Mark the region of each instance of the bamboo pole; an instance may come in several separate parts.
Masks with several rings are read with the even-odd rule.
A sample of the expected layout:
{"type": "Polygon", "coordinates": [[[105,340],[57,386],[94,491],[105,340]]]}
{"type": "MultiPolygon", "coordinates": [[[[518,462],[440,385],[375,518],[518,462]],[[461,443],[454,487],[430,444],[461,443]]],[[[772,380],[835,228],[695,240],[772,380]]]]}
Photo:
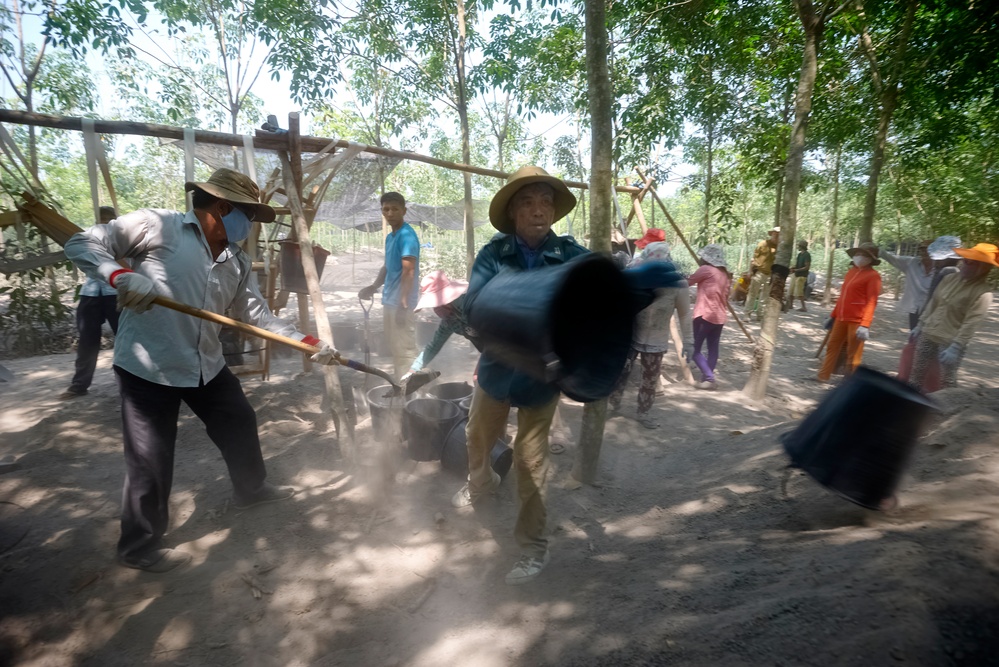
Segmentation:
{"type": "MultiPolygon", "coordinates": [[[[111,121],[94,119],[95,132],[105,134],[123,134],[175,139],[183,139],[183,128],[165,125],[130,121],[111,121]]],[[[416,153],[366,145],[361,150],[368,153],[406,160],[418,161],[441,167],[505,180],[509,178],[510,173],[447,161],[416,153]]],[[[19,110],[0,109],[0,123],[10,123],[59,129],[82,130],[82,119],[77,117],[24,112],[19,110]]],[[[195,142],[243,147],[242,135],[200,130],[195,130],[195,142]]],[[[258,130],[254,138],[254,144],[257,149],[279,151],[288,149],[287,138],[283,133],[275,133],[258,130]]],[[[310,153],[323,151],[332,143],[338,148],[347,148],[352,142],[312,136],[301,136],[301,150],[310,153]]],[[[569,188],[589,188],[587,183],[574,181],[564,181],[569,188]]],[[[615,186],[618,192],[639,192],[640,188],[632,186],[615,186]]]]}
{"type": "MultiPolygon", "coordinates": [[[[699,262],[699,257],[687,241],[679,227],[674,220],[659,197],[655,189],[651,189],[650,192],[655,200],[659,205],[664,214],[680,240],[690,253],[696,262],[699,262]]],[[[750,343],[755,344],[755,341],[746,328],[738,316],[729,302],[726,302],[729,312],[738,324],[750,343]]],[[[646,178],[639,167],[635,166],[636,171],[643,180],[646,178]]]]}

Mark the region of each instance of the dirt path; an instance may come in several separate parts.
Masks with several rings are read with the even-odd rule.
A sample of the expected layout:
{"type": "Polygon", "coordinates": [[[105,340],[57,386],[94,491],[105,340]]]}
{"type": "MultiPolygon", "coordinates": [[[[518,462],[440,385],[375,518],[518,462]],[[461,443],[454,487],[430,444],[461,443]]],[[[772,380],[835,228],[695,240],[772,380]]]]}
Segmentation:
{"type": "MultiPolygon", "coordinates": [[[[448,501],[462,481],[434,464],[401,461],[393,483],[384,487],[369,465],[352,474],[339,457],[332,433],[319,432],[321,375],[303,374],[297,358],[279,356],[270,382],[243,381],[258,418],[271,479],[300,489],[292,500],[239,513],[228,506],[230,490],[224,466],[196,419],[184,412],[178,444],[169,542],[193,554],[192,565],[171,575],[148,575],[113,564],[122,471],[118,408],[108,352],[104,354],[90,395],[67,403],[56,400],[72,372],[72,354],[4,361],[19,380],[0,387],[0,456],[15,460],[20,469],[0,475],[0,665],[476,665],[998,665],[999,659],[999,382],[995,375],[999,322],[994,315],[969,351],[959,389],[941,398],[946,411],[923,441],[901,490],[902,508],[888,515],[861,510],[800,476],[791,479],[789,499],[780,497],[779,480],[787,460],[775,439],[812,408],[826,388],[811,382],[824,313],[815,305],[810,313],[788,313],[766,403],[750,405],[738,391],[747,377],[749,349],[736,328],[725,329],[718,393],[707,393],[670,383],[654,409],[664,428],[650,433],[625,416],[608,423],[600,488],[562,489],[574,452],[555,456],[549,495],[553,556],[549,567],[533,585],[511,589],[501,579],[518,555],[511,533],[517,504],[510,478],[496,499],[475,510],[454,511],[448,501]]],[[[865,361],[892,371],[905,336],[890,299],[880,309],[865,361]]],[[[476,357],[468,344],[451,342],[442,356],[443,380],[468,379],[476,357]]],[[[582,406],[563,400],[563,417],[576,433],[582,406]]],[[[359,318],[350,292],[336,294],[337,308],[359,318]]],[[[370,429],[364,420],[357,429],[363,441],[370,429]]],[[[344,374],[360,390],[365,379],[344,374]]]]}

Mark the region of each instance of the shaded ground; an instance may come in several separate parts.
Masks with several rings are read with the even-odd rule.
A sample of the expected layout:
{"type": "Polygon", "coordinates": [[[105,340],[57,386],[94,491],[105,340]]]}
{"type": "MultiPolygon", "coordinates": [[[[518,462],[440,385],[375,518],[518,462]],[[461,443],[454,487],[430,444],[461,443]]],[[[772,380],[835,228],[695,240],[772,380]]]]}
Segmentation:
{"type": "MultiPolygon", "coordinates": [[[[969,351],[959,389],[940,397],[945,410],[921,443],[901,491],[901,508],[888,514],[865,511],[824,490],[803,475],[792,478],[787,499],[778,488],[786,461],[777,441],[826,391],[812,381],[825,312],[814,303],[809,313],[787,313],[768,400],[750,405],[738,391],[747,377],[749,348],[736,327],[725,328],[718,393],[697,392],[682,384],[667,384],[654,409],[664,428],[650,433],[625,416],[608,422],[599,488],[563,489],[574,451],[555,457],[549,493],[553,562],[536,582],[518,589],[505,586],[502,578],[518,555],[511,533],[517,505],[511,478],[496,499],[474,510],[452,511],[448,500],[462,481],[434,464],[398,460],[393,482],[384,485],[368,421],[358,424],[361,466],[348,470],[331,433],[320,429],[321,374],[302,374],[298,358],[279,356],[270,382],[243,381],[258,418],[271,479],[300,489],[289,501],[239,513],[228,506],[230,490],[223,464],[195,418],[185,411],[179,434],[169,542],[195,555],[192,565],[171,575],[148,575],[113,564],[122,473],[117,400],[108,352],[104,351],[91,395],[70,402],[55,400],[72,373],[72,354],[6,361],[18,381],[0,385],[0,457],[14,458],[20,469],[0,475],[0,664],[33,665],[808,665],[998,665],[999,659],[999,386],[993,361],[999,348],[999,322],[994,315],[969,351]]],[[[865,359],[874,367],[892,371],[905,338],[894,301],[885,300],[865,359]]],[[[442,380],[469,379],[476,357],[468,344],[452,341],[441,358],[442,380]]],[[[331,312],[361,321],[355,298],[337,291],[331,312]]],[[[564,421],[577,434],[581,405],[563,400],[564,421]]],[[[366,378],[343,374],[361,392],[366,378]]]]}

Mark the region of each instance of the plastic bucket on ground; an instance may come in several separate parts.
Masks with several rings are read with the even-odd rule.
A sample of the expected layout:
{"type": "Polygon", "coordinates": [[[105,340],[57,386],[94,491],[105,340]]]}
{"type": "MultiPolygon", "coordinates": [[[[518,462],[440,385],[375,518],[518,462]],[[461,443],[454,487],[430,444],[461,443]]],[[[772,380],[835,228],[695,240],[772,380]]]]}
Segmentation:
{"type": "MultiPolygon", "coordinates": [[[[367,337],[370,353],[378,356],[387,357],[391,356],[391,352],[389,349],[383,330],[369,325],[370,328],[367,337]]],[[[363,351],[365,336],[364,324],[357,325],[358,341],[358,349],[363,351]]]]}
{"type": "MultiPolygon", "coordinates": [[[[447,471],[463,477],[467,477],[468,471],[468,461],[466,433],[467,417],[455,424],[446,436],[440,458],[442,466],[447,471]]],[[[490,452],[491,467],[502,478],[506,476],[512,466],[513,460],[513,451],[503,439],[497,439],[490,452]]]]}
{"type": "Polygon", "coordinates": [[[502,272],[485,284],[466,305],[470,326],[480,334],[484,353],[542,381],[555,383],[570,399],[586,402],[607,397],[616,385],[631,345],[634,317],[640,306],[625,277],[610,259],[596,253],[577,258],[562,265],[531,270],[502,272]]]}
{"type": "Polygon", "coordinates": [[[782,436],[781,441],[791,460],[791,467],[801,468],[818,482],[854,503],[872,509],[881,509],[892,496],[910,458],[916,442],[923,432],[930,416],[936,408],[934,402],[904,383],[872,369],[860,366],[855,373],[828,394],[814,411],[792,432],[782,436]]]}
{"type": "Polygon", "coordinates": [[[448,382],[440,383],[427,391],[430,395],[443,400],[451,401],[460,407],[460,403],[463,399],[471,397],[473,389],[471,385],[463,381],[461,382],[448,382]]]}
{"type": "Polygon", "coordinates": [[[366,396],[371,417],[372,429],[375,439],[384,442],[402,442],[402,426],[404,406],[404,399],[400,397],[385,397],[386,394],[392,391],[392,385],[385,384],[373,388],[367,391],[366,396]]]}
{"type": "Polygon", "coordinates": [[[465,417],[469,415],[472,398],[472,394],[460,400],[458,404],[459,409],[460,409],[465,417]]]}
{"type": "MultiPolygon", "coordinates": [[[[282,240],[280,244],[280,266],[283,290],[298,293],[308,293],[308,288],[302,266],[301,251],[298,241],[282,240]]],[[[318,274],[321,279],[325,264],[330,252],[317,245],[313,245],[313,253],[318,274]]]]}
{"type": "Polygon", "coordinates": [[[417,398],[409,401],[405,407],[403,421],[403,433],[407,440],[409,458],[419,461],[439,460],[445,437],[452,428],[463,417],[455,403],[437,398],[417,398]]]}

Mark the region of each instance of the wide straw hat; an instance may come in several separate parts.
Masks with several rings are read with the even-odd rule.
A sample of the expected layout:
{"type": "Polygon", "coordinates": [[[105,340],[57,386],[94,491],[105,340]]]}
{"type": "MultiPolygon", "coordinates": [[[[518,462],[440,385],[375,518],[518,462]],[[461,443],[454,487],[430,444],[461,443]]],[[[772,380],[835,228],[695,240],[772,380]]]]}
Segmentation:
{"type": "Polygon", "coordinates": [[[576,206],[577,200],[562,180],[552,176],[540,167],[528,165],[520,168],[509,177],[506,184],[499,189],[492,199],[489,208],[489,220],[499,232],[511,234],[515,233],[515,226],[513,221],[509,219],[507,212],[508,203],[517,192],[526,185],[537,183],[544,183],[550,185],[555,191],[554,203],[555,207],[554,222],[567,215],[576,206]]]}
{"type": "Polygon", "coordinates": [[[464,281],[449,279],[443,271],[438,270],[427,274],[421,282],[421,296],[416,306],[416,310],[439,307],[451,303],[467,291],[468,283],[464,281]]]}
{"type": "Polygon", "coordinates": [[[999,262],[996,261],[999,259],[999,249],[996,245],[985,243],[980,243],[969,249],[957,248],[953,251],[963,258],[988,264],[999,267],[999,262]]]}
{"type": "Polygon", "coordinates": [[[708,264],[720,268],[727,269],[723,248],[718,244],[709,244],[701,249],[698,253],[699,258],[708,264]]]}
{"type": "Polygon", "coordinates": [[[656,228],[649,228],[642,238],[635,241],[635,246],[639,249],[643,249],[651,243],[664,242],[666,237],[664,230],[656,228]]]}
{"type": "Polygon", "coordinates": [[[961,240],[958,236],[945,235],[937,238],[928,246],[927,250],[929,257],[933,260],[957,259],[959,256],[955,251],[956,248],[960,248],[962,244],[961,240]]]}
{"type": "Polygon", "coordinates": [[[246,175],[227,168],[221,168],[212,173],[207,182],[185,182],[185,191],[199,189],[209,194],[234,204],[246,205],[253,208],[255,213],[253,220],[264,223],[273,222],[276,216],[273,208],[259,202],[259,189],[256,183],[246,175]]]}
{"type": "Polygon", "coordinates": [[[879,247],[875,244],[871,242],[863,242],[857,247],[846,250],[847,254],[852,257],[858,253],[858,252],[867,255],[872,258],[872,266],[880,265],[879,252],[879,247]]]}

